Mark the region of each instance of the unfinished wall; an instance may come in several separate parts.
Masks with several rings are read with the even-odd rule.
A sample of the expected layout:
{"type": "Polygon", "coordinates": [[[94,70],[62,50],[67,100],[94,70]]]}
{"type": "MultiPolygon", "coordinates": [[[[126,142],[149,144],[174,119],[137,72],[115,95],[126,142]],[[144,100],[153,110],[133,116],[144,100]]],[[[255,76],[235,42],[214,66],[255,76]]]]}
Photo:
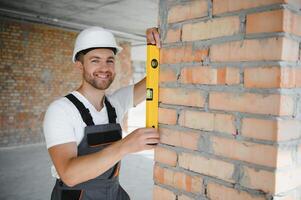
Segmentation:
{"type": "Polygon", "coordinates": [[[131,57],[131,43],[129,42],[120,42],[119,44],[123,49],[121,53],[119,55],[118,53],[118,58],[116,61],[116,70],[115,68],[116,74],[115,79],[111,86],[110,85],[109,91],[114,91],[119,88],[127,85],[131,83],[133,76],[132,64],[131,57]]]}
{"type": "MultiPolygon", "coordinates": [[[[65,95],[69,92],[77,88],[80,84],[81,77],[79,73],[73,66],[71,60],[74,42],[77,32],[58,28],[40,24],[36,24],[0,18],[0,147],[42,142],[44,139],[42,133],[42,121],[46,110],[50,102],[59,97],[65,95]]],[[[120,78],[120,80],[117,76],[113,86],[114,90],[124,84],[130,83],[131,79],[130,43],[121,43],[121,46],[125,49],[117,60],[116,71],[127,75],[120,78]],[[119,83],[121,79],[123,83],[119,83]]]]}
{"type": "Polygon", "coordinates": [[[301,2],[297,0],[218,0],[168,1],[160,0],[160,26],[163,43],[161,51],[159,126],[162,144],[157,147],[155,153],[154,180],[154,199],[174,200],[205,199],[234,200],[296,200],[301,198],[301,101],[300,97],[301,77],[300,47],[301,35],[301,2]]]}

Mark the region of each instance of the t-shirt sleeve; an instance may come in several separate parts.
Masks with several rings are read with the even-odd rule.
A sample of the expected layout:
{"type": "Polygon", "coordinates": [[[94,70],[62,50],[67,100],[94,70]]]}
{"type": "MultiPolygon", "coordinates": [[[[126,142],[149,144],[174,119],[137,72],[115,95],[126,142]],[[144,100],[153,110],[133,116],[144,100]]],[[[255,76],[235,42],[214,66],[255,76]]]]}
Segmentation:
{"type": "Polygon", "coordinates": [[[114,104],[115,108],[116,110],[117,108],[117,115],[120,115],[117,117],[121,117],[121,121],[127,111],[134,106],[133,98],[134,94],[134,85],[129,85],[131,86],[124,87],[119,89],[109,96],[109,100],[113,102],[111,103],[114,104]]]}
{"type": "Polygon", "coordinates": [[[76,142],[76,139],[70,116],[69,117],[66,110],[66,106],[62,105],[61,102],[55,101],[49,106],[45,114],[43,125],[43,131],[45,138],[47,148],[49,148],[56,145],[71,142],[76,142]]]}

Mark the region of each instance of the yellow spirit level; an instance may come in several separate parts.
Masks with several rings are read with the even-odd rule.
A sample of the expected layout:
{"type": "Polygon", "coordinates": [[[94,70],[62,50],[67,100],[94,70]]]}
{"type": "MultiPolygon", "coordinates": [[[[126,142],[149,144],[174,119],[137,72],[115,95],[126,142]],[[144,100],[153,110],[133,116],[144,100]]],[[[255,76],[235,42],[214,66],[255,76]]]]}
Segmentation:
{"type": "Polygon", "coordinates": [[[158,93],[159,85],[158,87],[159,79],[159,49],[154,45],[147,45],[147,52],[146,73],[146,90],[147,88],[146,95],[146,127],[151,128],[158,128],[158,93]]]}

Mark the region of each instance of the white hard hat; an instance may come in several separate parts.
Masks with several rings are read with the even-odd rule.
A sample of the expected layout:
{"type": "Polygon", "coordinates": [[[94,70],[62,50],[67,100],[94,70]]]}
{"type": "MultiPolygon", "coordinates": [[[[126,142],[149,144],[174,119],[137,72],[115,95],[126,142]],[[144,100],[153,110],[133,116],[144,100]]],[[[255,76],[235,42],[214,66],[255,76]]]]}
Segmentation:
{"type": "Polygon", "coordinates": [[[109,31],[103,28],[99,27],[89,27],[80,32],[76,39],[73,53],[72,60],[75,64],[76,59],[75,57],[77,53],[83,50],[91,48],[103,47],[114,48],[116,49],[116,53],[119,53],[122,49],[122,47],[118,46],[114,37],[112,33],[109,31]]]}

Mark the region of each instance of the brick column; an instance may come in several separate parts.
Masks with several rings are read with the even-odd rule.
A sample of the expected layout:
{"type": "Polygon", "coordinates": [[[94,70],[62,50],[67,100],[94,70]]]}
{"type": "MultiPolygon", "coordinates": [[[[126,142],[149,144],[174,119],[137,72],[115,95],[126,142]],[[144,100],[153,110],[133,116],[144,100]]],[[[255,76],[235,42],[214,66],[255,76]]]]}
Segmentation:
{"type": "Polygon", "coordinates": [[[167,1],[161,0],[159,7],[161,32],[163,43],[161,53],[159,126],[162,143],[156,148],[154,172],[154,199],[174,200],[207,199],[232,200],[296,200],[301,198],[301,73],[300,49],[301,35],[301,2],[297,0],[219,0],[167,1]]]}

